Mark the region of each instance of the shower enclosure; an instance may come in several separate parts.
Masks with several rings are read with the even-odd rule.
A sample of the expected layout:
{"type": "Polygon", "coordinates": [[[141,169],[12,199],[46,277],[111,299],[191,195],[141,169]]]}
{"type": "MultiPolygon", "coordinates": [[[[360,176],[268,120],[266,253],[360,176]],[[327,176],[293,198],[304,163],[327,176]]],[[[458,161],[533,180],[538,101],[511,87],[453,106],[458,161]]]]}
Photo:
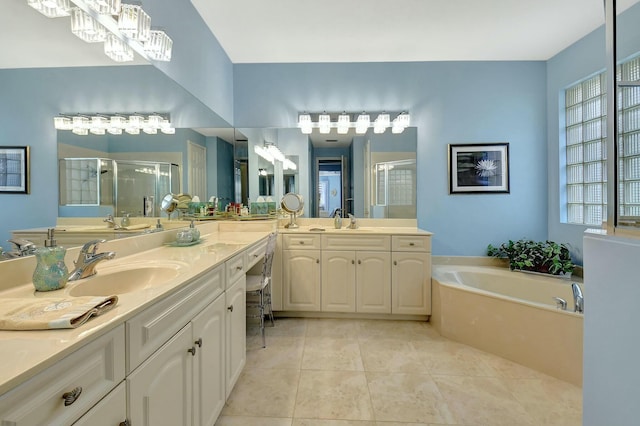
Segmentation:
{"type": "Polygon", "coordinates": [[[178,165],[170,163],[123,160],[116,160],[104,158],[65,158],[59,160],[59,203],[66,216],[88,216],[112,214],[118,216],[126,214],[133,216],[159,217],[161,212],[160,203],[165,194],[180,192],[180,173],[178,165]]]}

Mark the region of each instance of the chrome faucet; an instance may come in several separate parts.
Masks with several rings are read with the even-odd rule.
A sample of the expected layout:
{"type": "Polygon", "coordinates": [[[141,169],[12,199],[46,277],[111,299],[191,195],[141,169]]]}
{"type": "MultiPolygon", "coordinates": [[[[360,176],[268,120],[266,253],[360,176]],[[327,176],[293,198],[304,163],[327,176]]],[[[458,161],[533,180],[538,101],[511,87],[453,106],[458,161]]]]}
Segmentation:
{"type": "Polygon", "coordinates": [[[584,313],[584,298],[580,287],[578,283],[573,282],[571,286],[572,288],[573,295],[574,301],[574,312],[583,313],[584,313]]]}
{"type": "Polygon", "coordinates": [[[557,309],[566,310],[567,308],[567,301],[559,297],[551,297],[555,300],[557,309]]]}
{"type": "Polygon", "coordinates": [[[357,229],[358,227],[357,221],[355,217],[355,216],[349,213],[348,216],[350,220],[349,229],[357,229]]]}
{"type": "Polygon", "coordinates": [[[77,260],[74,262],[75,268],[69,275],[68,281],[73,281],[89,277],[97,273],[95,268],[98,263],[104,260],[112,259],[116,256],[115,252],[108,252],[96,253],[99,244],[104,242],[107,240],[93,240],[83,245],[81,249],[77,260]]]}
{"type": "Polygon", "coordinates": [[[22,239],[16,238],[18,239],[11,239],[7,241],[11,243],[16,247],[16,251],[12,252],[15,256],[20,257],[29,255],[34,254],[37,247],[34,243],[28,240],[22,239]]]}
{"type": "Polygon", "coordinates": [[[103,219],[103,222],[107,223],[109,226],[115,230],[117,230],[121,229],[121,225],[120,227],[115,221],[114,217],[110,214],[106,217],[108,218],[103,219]]]}

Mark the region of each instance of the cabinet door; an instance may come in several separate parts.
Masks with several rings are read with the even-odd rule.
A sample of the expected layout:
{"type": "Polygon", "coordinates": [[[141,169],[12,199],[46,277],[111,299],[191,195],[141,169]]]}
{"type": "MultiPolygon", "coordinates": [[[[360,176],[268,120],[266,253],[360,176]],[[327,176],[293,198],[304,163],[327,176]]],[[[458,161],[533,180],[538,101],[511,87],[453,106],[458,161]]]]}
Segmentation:
{"type": "Polygon", "coordinates": [[[356,254],[352,251],[322,251],[321,258],[321,289],[322,311],[329,312],[355,312],[356,304],[356,254]]]}
{"type": "Polygon", "coordinates": [[[127,418],[126,413],[126,382],[124,381],[119,385],[97,404],[80,418],[77,422],[73,423],[73,426],[117,426],[124,423],[127,418]]]}
{"type": "Polygon", "coordinates": [[[284,289],[283,309],[294,311],[320,311],[321,307],[321,292],[320,281],[321,277],[320,268],[320,250],[283,250],[283,267],[284,289]]]}
{"type": "Polygon", "coordinates": [[[394,252],[392,256],[393,258],[392,275],[392,313],[397,314],[431,315],[431,260],[430,253],[394,252]]]}
{"type": "Polygon", "coordinates": [[[225,297],[219,297],[192,320],[193,334],[193,342],[198,350],[194,359],[194,377],[193,382],[194,386],[193,399],[194,407],[193,411],[194,415],[193,422],[194,426],[210,426],[214,424],[224,405],[226,397],[225,388],[225,318],[226,314],[225,297]]]}
{"type": "Polygon", "coordinates": [[[226,315],[225,319],[226,335],[226,370],[225,379],[226,399],[228,397],[239,377],[246,362],[246,278],[247,276],[243,275],[233,283],[226,292],[226,315]]]}
{"type": "Polygon", "coordinates": [[[356,311],[363,313],[391,313],[391,252],[356,252],[356,287],[357,291],[356,300],[357,302],[356,311]]]}
{"type": "Polygon", "coordinates": [[[175,335],[130,375],[127,377],[129,416],[132,425],[192,425],[192,399],[193,355],[187,351],[194,346],[193,342],[191,324],[188,324],[175,335]]]}

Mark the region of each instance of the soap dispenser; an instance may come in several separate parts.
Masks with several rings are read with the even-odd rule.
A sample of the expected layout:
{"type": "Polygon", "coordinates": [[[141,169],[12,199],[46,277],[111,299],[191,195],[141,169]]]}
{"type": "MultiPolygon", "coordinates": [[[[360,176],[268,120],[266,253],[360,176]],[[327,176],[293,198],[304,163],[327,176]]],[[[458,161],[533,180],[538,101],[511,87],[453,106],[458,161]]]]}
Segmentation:
{"type": "Polygon", "coordinates": [[[339,210],[336,210],[335,214],[334,215],[334,225],[336,229],[341,229],[342,227],[342,218],[339,210]]]}
{"type": "Polygon", "coordinates": [[[200,232],[194,223],[194,220],[191,220],[190,226],[190,230],[192,238],[192,241],[195,242],[199,240],[200,238],[200,232]]]}
{"type": "Polygon", "coordinates": [[[63,288],[67,283],[69,272],[65,263],[65,259],[66,249],[57,245],[54,236],[54,229],[50,228],[47,232],[47,237],[44,247],[37,248],[35,252],[37,263],[32,280],[36,291],[49,291],[63,288]]]}

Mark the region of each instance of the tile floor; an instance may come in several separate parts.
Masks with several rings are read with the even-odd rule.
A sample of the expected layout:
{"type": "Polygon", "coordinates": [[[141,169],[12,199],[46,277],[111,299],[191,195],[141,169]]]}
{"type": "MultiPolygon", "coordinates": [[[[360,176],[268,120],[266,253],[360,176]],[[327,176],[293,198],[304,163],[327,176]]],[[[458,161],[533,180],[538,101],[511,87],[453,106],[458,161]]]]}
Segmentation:
{"type": "Polygon", "coordinates": [[[277,319],[275,328],[267,329],[267,348],[261,348],[261,341],[253,327],[248,330],[246,366],[218,420],[216,426],[434,426],[447,425],[498,426],[581,425],[582,397],[580,388],[503,359],[441,337],[428,323],[405,321],[318,319],[277,319]]]}

